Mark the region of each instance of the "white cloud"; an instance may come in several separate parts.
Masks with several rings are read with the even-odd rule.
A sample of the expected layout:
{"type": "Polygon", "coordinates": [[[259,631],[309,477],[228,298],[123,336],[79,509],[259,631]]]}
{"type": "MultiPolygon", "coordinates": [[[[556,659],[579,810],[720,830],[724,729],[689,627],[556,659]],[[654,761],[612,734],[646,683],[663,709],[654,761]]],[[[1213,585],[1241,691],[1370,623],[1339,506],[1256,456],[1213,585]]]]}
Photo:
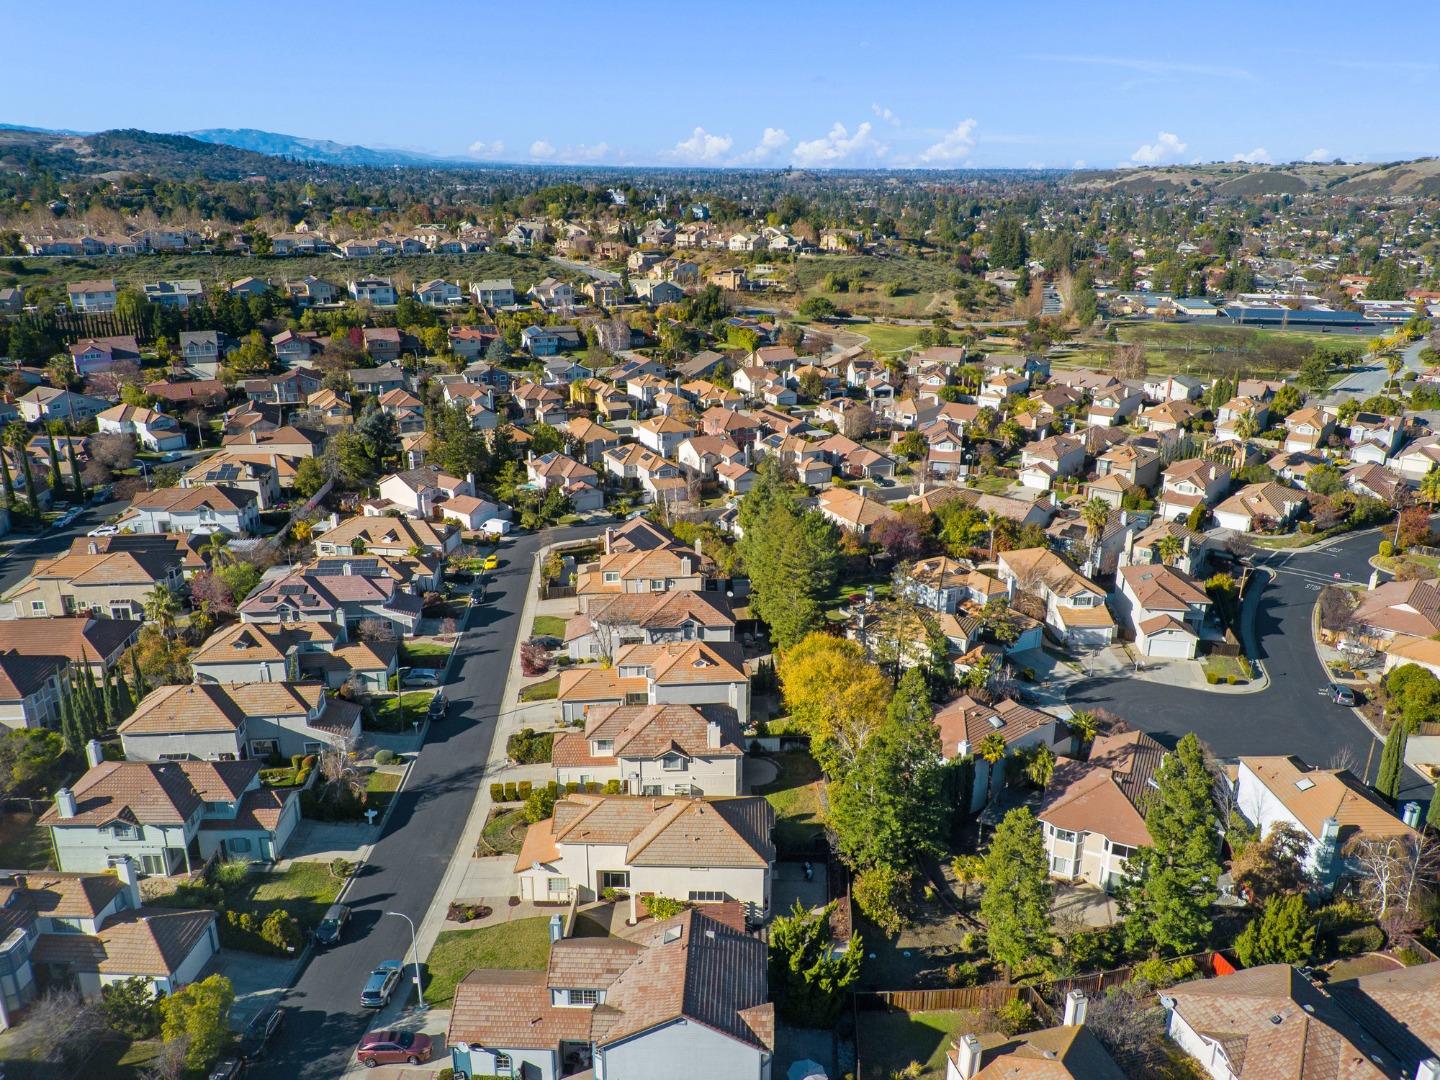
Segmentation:
{"type": "Polygon", "coordinates": [[[883,106],[877,103],[872,103],[871,109],[874,114],[892,126],[898,126],[902,123],[900,119],[890,107],[883,106]]]}
{"type": "Polygon", "coordinates": [[[1231,159],[1234,162],[1240,162],[1254,164],[1271,164],[1271,159],[1267,150],[1261,146],[1250,151],[1233,155],[1231,159]]]}
{"type": "Polygon", "coordinates": [[[1314,163],[1327,162],[1333,160],[1335,156],[1328,148],[1316,148],[1309,152],[1303,160],[1314,163]]]}
{"type": "Polygon", "coordinates": [[[1178,157],[1188,146],[1174,133],[1162,131],[1157,134],[1155,143],[1141,145],[1131,156],[1131,161],[1144,164],[1153,164],[1161,162],[1168,158],[1178,157]]]}
{"type": "Polygon", "coordinates": [[[480,158],[498,158],[504,153],[505,145],[503,141],[499,140],[489,143],[482,140],[476,140],[470,144],[468,150],[471,155],[480,158]]]}
{"type": "Polygon", "coordinates": [[[943,137],[920,154],[919,160],[924,163],[935,164],[952,163],[967,159],[975,143],[974,131],[979,123],[972,118],[967,118],[945,133],[943,137]]]}
{"type": "Polygon", "coordinates": [[[722,136],[707,132],[703,127],[696,126],[690,137],[677,143],[669,155],[682,161],[692,163],[709,163],[718,161],[731,150],[734,142],[733,137],[726,135],[722,136]]]}
{"type": "Polygon", "coordinates": [[[567,145],[560,153],[561,160],[569,162],[592,162],[602,160],[611,154],[611,149],[605,141],[593,145],[581,144],[573,146],[567,145]]]}
{"type": "Polygon", "coordinates": [[[1076,159],[1073,164],[1072,168],[1077,169],[1084,169],[1087,167],[1085,159],[1076,159]]]}
{"type": "Polygon", "coordinates": [[[546,159],[554,157],[556,151],[554,146],[546,140],[541,139],[533,142],[529,149],[529,157],[539,159],[546,159]]]}
{"type": "Polygon", "coordinates": [[[852,137],[844,124],[837,120],[826,135],[820,138],[800,142],[795,147],[792,155],[794,163],[802,167],[822,167],[839,165],[867,150],[876,156],[883,156],[888,148],[873,141],[872,137],[872,126],[868,121],[860,124],[852,137]]]}
{"type": "Polygon", "coordinates": [[[729,163],[737,165],[756,164],[766,161],[773,154],[790,142],[790,137],[783,129],[774,127],[765,127],[759,142],[755,147],[732,158],[729,163]]]}

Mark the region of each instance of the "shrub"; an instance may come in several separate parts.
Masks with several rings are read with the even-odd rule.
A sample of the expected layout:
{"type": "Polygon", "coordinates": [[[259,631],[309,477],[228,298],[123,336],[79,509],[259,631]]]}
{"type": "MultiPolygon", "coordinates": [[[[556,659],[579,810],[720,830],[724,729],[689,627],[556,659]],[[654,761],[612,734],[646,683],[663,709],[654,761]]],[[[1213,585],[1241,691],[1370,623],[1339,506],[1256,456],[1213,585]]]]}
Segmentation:
{"type": "Polygon", "coordinates": [[[374,755],[375,764],[383,766],[392,764],[398,760],[398,755],[393,751],[387,748],[380,750],[374,755]]]}
{"type": "Polygon", "coordinates": [[[336,858],[331,860],[328,866],[330,872],[334,877],[342,879],[346,878],[353,874],[355,869],[355,863],[345,858],[336,858]]]}
{"type": "Polygon", "coordinates": [[[1214,686],[1220,682],[1220,676],[1214,672],[1206,671],[1205,676],[1207,683],[1214,686]]]}
{"type": "Polygon", "coordinates": [[[281,952],[293,952],[298,949],[302,941],[302,933],[298,920],[287,912],[276,908],[265,918],[260,929],[260,938],[281,952]]]}
{"type": "Polygon", "coordinates": [[[613,903],[621,899],[625,894],[618,889],[611,887],[604,888],[601,894],[604,901],[613,903]]]}
{"type": "MultiPolygon", "coordinates": [[[[1177,976],[1177,968],[1181,968],[1182,962],[1170,963],[1160,958],[1149,958],[1134,965],[1131,978],[1128,985],[1156,990],[1170,986],[1182,976],[1177,976]]],[[[1195,969],[1193,961],[1189,961],[1189,970],[1192,975],[1195,969]]]]}
{"type": "Polygon", "coordinates": [[[565,790],[567,794],[575,794],[580,792],[581,786],[579,782],[572,781],[565,784],[565,790]]]}
{"type": "Polygon", "coordinates": [[[617,779],[611,779],[606,782],[604,788],[605,795],[617,795],[621,793],[622,788],[621,781],[617,779]]]}
{"type": "Polygon", "coordinates": [[[601,786],[598,782],[593,781],[585,783],[585,787],[588,794],[599,794],[601,790],[601,786]]]}
{"type": "Polygon", "coordinates": [[[1358,927],[1341,934],[1336,941],[1337,950],[1344,956],[1352,956],[1381,950],[1385,943],[1385,933],[1379,926],[1371,924],[1358,927]]]}
{"type": "Polygon", "coordinates": [[[490,796],[493,802],[500,802],[504,801],[504,784],[501,782],[491,782],[490,787],[490,796]]]}
{"type": "Polygon", "coordinates": [[[447,911],[447,918],[452,921],[467,922],[485,918],[492,914],[492,908],[479,904],[462,903],[457,901],[449,904],[447,911]]]}
{"type": "Polygon", "coordinates": [[[852,886],[852,896],[856,905],[867,919],[887,935],[899,934],[905,923],[901,908],[909,888],[909,875],[888,866],[877,866],[863,871],[855,876],[852,886]]]}
{"type": "Polygon", "coordinates": [[[227,862],[219,865],[214,872],[215,884],[224,889],[229,889],[242,885],[249,876],[249,864],[245,862],[227,862]]]}
{"type": "Polygon", "coordinates": [[[290,761],[291,768],[297,771],[301,768],[305,758],[304,753],[291,754],[290,761]]]}
{"type": "Polygon", "coordinates": [[[512,780],[504,784],[505,801],[512,802],[518,801],[518,784],[512,780]]]}
{"type": "Polygon", "coordinates": [[[946,969],[945,974],[947,985],[954,987],[970,987],[978,985],[981,975],[979,965],[972,961],[963,961],[950,964],[946,969]]]}
{"type": "Polygon", "coordinates": [[[550,787],[533,790],[525,801],[524,814],[526,821],[532,824],[548,818],[552,816],[557,798],[557,793],[550,787]]]}
{"type": "Polygon", "coordinates": [[[1393,556],[1394,551],[1394,546],[1392,542],[1388,540],[1382,540],[1379,545],[1378,552],[1379,557],[1385,558],[1393,556]]]}
{"type": "Polygon", "coordinates": [[[1408,945],[1395,951],[1394,955],[1406,967],[1418,966],[1427,962],[1417,949],[1408,945]]]}
{"type": "Polygon", "coordinates": [[[526,780],[518,782],[517,788],[519,797],[522,801],[528,799],[533,789],[533,782],[526,780]]]}
{"type": "Polygon", "coordinates": [[[648,915],[658,921],[662,921],[673,917],[684,911],[689,905],[687,901],[651,894],[641,897],[641,903],[648,915]]]}
{"type": "Polygon", "coordinates": [[[1034,1010],[1030,1004],[1018,997],[1005,1003],[996,1010],[996,1019],[1001,1031],[1008,1036],[1016,1036],[1035,1029],[1036,1024],[1034,1010]]]}
{"type": "Polygon", "coordinates": [[[150,981],[139,975],[103,987],[101,1006],[107,1026],[116,1033],[131,1039],[148,1039],[158,1035],[160,1027],[160,1013],[157,996],[150,981]]]}
{"type": "Polygon", "coordinates": [[[553,732],[536,733],[532,728],[525,728],[510,736],[507,745],[507,755],[518,764],[537,764],[550,762],[554,736],[553,732]]]}

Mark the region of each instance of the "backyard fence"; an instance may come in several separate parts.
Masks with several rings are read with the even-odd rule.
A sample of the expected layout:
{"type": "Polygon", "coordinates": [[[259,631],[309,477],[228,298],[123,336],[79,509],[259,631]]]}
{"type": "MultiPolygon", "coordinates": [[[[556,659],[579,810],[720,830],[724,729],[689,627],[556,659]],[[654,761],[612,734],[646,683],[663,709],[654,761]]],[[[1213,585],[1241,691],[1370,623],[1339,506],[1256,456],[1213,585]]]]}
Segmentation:
{"type": "MultiPolygon", "coordinates": [[[[1067,994],[1073,990],[1080,990],[1088,997],[1094,997],[1131,981],[1135,974],[1135,967],[1128,966],[1116,969],[1057,979],[1044,986],[1045,996],[1053,1003],[1062,1004],[1067,994]]],[[[1167,960],[1171,964],[1187,959],[1193,960],[1201,974],[1207,978],[1235,971],[1231,958],[1222,951],[1205,951],[1167,960]]]]}
{"type": "Polygon", "coordinates": [[[908,1012],[926,1012],[942,1010],[994,1010],[1017,998],[1026,1001],[1047,1025],[1054,1022],[1053,1009],[1029,986],[1000,983],[992,983],[977,986],[938,989],[858,992],[854,993],[854,1006],[860,1012],[893,1009],[908,1012]]]}

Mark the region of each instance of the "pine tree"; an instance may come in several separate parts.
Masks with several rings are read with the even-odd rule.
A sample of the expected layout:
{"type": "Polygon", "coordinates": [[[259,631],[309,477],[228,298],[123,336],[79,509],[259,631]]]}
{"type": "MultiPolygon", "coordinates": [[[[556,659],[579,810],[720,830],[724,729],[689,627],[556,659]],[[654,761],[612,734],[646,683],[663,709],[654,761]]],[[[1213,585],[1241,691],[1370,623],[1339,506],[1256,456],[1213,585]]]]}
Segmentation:
{"type": "Polygon", "coordinates": [[[984,875],[986,886],[980,902],[981,919],[987,927],[986,946],[992,959],[1004,965],[1009,974],[1049,965],[1054,942],[1051,920],[1052,890],[1048,874],[1048,863],[1041,828],[1029,809],[1022,807],[1008,812],[997,828],[985,858],[984,875]]]}
{"type": "Polygon", "coordinates": [[[1307,905],[1303,893],[1295,893],[1268,898],[1261,913],[1250,922],[1235,940],[1236,955],[1246,968],[1273,963],[1303,964],[1313,957],[1317,928],[1316,918],[1307,905]]]}
{"type": "Polygon", "coordinates": [[[1213,782],[1197,737],[1192,732],[1181,739],[1174,752],[1166,755],[1158,769],[1145,821],[1153,843],[1139,848],[1128,861],[1129,874],[1119,892],[1127,945],[1132,948],[1153,947],[1179,955],[1193,951],[1203,943],[1211,928],[1210,909],[1218,894],[1216,885],[1221,869],[1216,859],[1219,827],[1212,796],[1213,782]]]}
{"type": "Polygon", "coordinates": [[[1397,717],[1392,725],[1384,743],[1374,789],[1380,794],[1393,802],[1398,796],[1399,785],[1403,767],[1408,734],[1404,723],[1397,717]]]}

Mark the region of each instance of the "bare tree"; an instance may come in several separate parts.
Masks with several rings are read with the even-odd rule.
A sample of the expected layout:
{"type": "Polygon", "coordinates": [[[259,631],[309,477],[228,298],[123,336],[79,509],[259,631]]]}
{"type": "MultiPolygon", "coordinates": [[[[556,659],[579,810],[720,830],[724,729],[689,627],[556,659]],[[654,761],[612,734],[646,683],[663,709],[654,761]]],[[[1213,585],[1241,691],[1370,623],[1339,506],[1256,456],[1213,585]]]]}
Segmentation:
{"type": "Polygon", "coordinates": [[[321,780],[322,797],[328,799],[337,799],[348,793],[358,797],[365,791],[365,779],[347,753],[343,750],[331,747],[321,752],[316,766],[321,780]]]}
{"type": "Polygon", "coordinates": [[[868,405],[858,404],[851,408],[842,410],[838,427],[839,433],[851,439],[858,439],[870,431],[873,425],[873,411],[868,405]]]}
{"type": "Polygon", "coordinates": [[[1364,901],[1370,906],[1377,920],[1383,921],[1400,894],[1405,879],[1409,853],[1404,840],[1396,836],[1374,836],[1360,833],[1346,845],[1345,852],[1357,876],[1364,901]]]}
{"type": "Polygon", "coordinates": [[[164,1042],[149,1068],[141,1074],[142,1080],[182,1080],[186,1074],[186,1058],[189,1046],[189,1037],[183,1036],[164,1042]]]}
{"type": "Polygon", "coordinates": [[[356,630],[357,637],[362,641],[373,644],[379,643],[392,642],[396,640],[396,633],[394,627],[388,620],[377,618],[362,619],[357,625],[356,630]]]}
{"type": "Polygon", "coordinates": [[[22,1051],[19,1056],[48,1064],[73,1068],[85,1059],[93,1049],[93,1043],[105,1030],[103,1013],[97,1004],[86,1002],[77,991],[70,989],[50,990],[33,1004],[18,1037],[22,1051]]]}
{"type": "Polygon", "coordinates": [[[89,446],[89,454],[92,460],[115,472],[120,472],[130,467],[134,462],[136,455],[134,436],[122,434],[98,434],[90,437],[89,446]]]}

